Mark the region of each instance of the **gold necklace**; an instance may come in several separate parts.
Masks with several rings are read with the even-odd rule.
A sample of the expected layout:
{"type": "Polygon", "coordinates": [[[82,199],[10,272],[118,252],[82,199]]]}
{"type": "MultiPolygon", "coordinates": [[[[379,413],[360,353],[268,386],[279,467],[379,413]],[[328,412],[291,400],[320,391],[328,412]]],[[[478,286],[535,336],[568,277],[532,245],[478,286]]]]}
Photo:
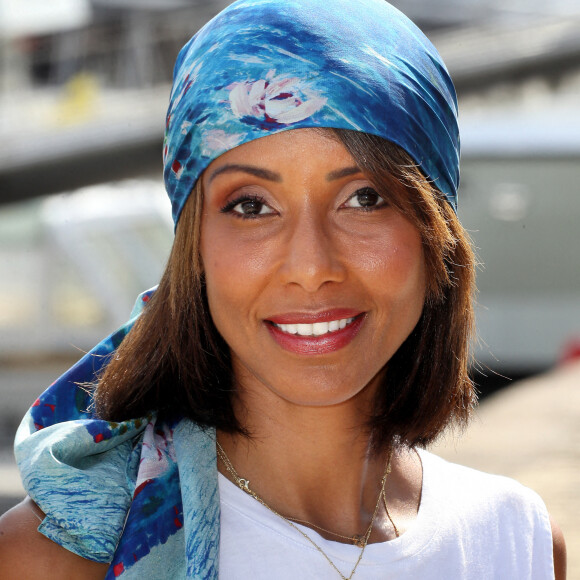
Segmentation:
{"type": "Polygon", "coordinates": [[[285,519],[290,520],[295,523],[303,524],[309,527],[315,528],[328,534],[344,539],[349,540],[353,544],[362,549],[364,540],[365,534],[355,534],[351,536],[346,536],[319,526],[309,521],[287,516],[285,516],[285,519]]]}
{"type": "Polygon", "coordinates": [[[387,517],[393,528],[395,533],[396,538],[400,538],[400,534],[390,514],[387,506],[386,497],[385,493],[383,488],[382,493],[382,497],[384,506],[387,517]]]}
{"type": "MultiPolygon", "coordinates": [[[[285,519],[312,527],[337,537],[351,541],[355,545],[361,548],[363,547],[364,534],[360,535],[356,534],[352,536],[346,536],[319,526],[306,520],[285,516],[285,519]]],[[[391,516],[386,501],[386,493],[381,493],[387,518],[392,526],[396,537],[400,537],[400,533],[391,516]]],[[[387,474],[390,473],[390,467],[387,474]]]]}
{"type": "MultiPolygon", "coordinates": [[[[381,487],[369,526],[363,536],[344,536],[330,531],[303,520],[297,520],[284,516],[271,507],[255,492],[250,487],[250,481],[240,477],[220,443],[216,439],[217,453],[229,473],[230,473],[238,487],[248,494],[271,512],[285,521],[315,547],[317,551],[321,553],[334,570],[338,573],[342,580],[351,580],[363,556],[370,537],[376,516],[382,499],[386,509],[385,486],[386,480],[391,470],[391,462],[392,452],[390,452],[386,463],[385,471],[381,480],[381,487]],[[348,578],[341,572],[330,558],[319,545],[314,542],[311,537],[295,525],[294,521],[306,523],[316,528],[334,535],[354,542],[361,550],[357,560],[348,578]]],[[[387,510],[387,514],[388,518],[392,524],[398,537],[398,532],[387,510]]]]}

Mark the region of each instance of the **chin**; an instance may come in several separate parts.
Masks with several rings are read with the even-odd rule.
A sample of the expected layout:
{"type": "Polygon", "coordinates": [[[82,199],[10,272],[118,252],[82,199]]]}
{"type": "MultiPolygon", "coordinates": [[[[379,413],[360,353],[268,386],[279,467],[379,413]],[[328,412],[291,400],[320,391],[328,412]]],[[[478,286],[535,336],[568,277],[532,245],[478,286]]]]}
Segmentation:
{"type": "Polygon", "coordinates": [[[310,368],[305,376],[297,375],[289,378],[281,385],[279,381],[273,382],[263,381],[264,386],[274,395],[291,404],[303,407],[320,407],[341,405],[360,398],[373,398],[381,382],[383,375],[382,370],[365,380],[361,381],[360,372],[357,377],[345,376],[344,372],[338,373],[329,372],[329,368],[323,368],[317,371],[310,368]]]}

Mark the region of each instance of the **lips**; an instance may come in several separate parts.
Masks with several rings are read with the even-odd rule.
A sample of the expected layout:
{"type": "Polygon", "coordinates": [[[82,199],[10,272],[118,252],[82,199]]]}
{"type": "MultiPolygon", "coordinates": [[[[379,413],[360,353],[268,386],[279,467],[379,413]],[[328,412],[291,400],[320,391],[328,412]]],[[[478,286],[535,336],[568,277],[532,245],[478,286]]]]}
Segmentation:
{"type": "Polygon", "coordinates": [[[274,317],[266,321],[266,325],[275,341],[285,350],[299,354],[307,355],[324,354],[339,350],[351,342],[358,333],[365,319],[364,312],[356,311],[349,309],[335,309],[335,310],[318,313],[286,314],[274,317]]]}

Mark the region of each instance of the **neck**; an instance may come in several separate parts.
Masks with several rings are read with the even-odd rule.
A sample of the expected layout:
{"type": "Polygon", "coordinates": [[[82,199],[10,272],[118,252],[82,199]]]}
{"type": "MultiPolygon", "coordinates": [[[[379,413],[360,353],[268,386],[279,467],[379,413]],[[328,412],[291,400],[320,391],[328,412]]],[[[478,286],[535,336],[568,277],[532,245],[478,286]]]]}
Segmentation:
{"type": "MultiPolygon", "coordinates": [[[[252,398],[249,394],[237,406],[244,425],[251,434],[250,438],[219,433],[218,440],[224,448],[239,476],[250,481],[251,488],[271,507],[283,515],[309,522],[347,536],[361,533],[368,526],[375,508],[387,459],[387,453],[371,453],[369,431],[366,425],[368,403],[363,395],[357,400],[341,404],[322,407],[297,406],[262,391],[259,397],[252,398]]],[[[373,541],[388,539],[377,532],[373,541]]],[[[379,530],[385,518],[378,518],[377,525],[379,530]]],[[[229,476],[220,461],[220,469],[224,475],[229,476]]]]}

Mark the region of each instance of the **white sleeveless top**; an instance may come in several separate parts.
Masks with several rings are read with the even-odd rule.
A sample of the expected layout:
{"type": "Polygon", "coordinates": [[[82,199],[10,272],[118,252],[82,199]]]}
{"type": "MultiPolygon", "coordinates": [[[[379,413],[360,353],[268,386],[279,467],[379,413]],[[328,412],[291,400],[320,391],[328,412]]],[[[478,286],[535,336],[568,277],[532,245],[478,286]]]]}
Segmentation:
{"type": "MultiPolygon", "coordinates": [[[[550,520],[545,505],[535,492],[508,478],[487,474],[450,463],[423,450],[418,450],[423,466],[423,484],[421,502],[417,518],[407,532],[392,541],[368,545],[353,578],[357,580],[383,579],[412,580],[553,580],[554,576],[550,520]]],[[[293,528],[220,474],[221,529],[219,575],[221,580],[282,580],[339,578],[338,574],[315,548],[293,528]]],[[[326,540],[309,528],[300,526],[327,554],[347,578],[361,553],[359,547],[326,540]]]]}

